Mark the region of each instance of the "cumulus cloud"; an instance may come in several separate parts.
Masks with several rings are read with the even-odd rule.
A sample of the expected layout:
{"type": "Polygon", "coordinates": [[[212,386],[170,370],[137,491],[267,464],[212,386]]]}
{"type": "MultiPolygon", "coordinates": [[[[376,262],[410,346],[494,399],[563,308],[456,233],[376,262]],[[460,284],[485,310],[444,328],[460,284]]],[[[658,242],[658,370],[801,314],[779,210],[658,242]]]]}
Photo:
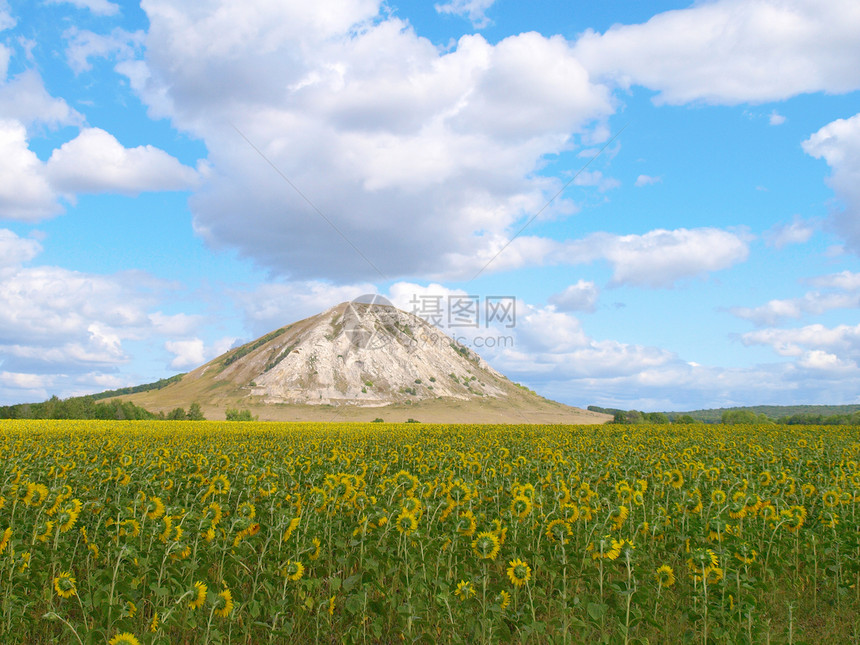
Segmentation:
{"type": "Polygon", "coordinates": [[[176,369],[182,369],[195,368],[228,351],[236,340],[235,338],[222,338],[210,346],[206,346],[202,339],[196,337],[188,340],[170,341],[165,342],[165,348],[176,357],[171,361],[170,367],[176,369]]]}
{"type": "Polygon", "coordinates": [[[26,130],[22,123],[12,120],[0,120],[0,218],[24,220],[37,220],[57,214],[63,210],[56,200],[56,195],[46,176],[44,165],[29,148],[26,130]]]}
{"type": "Polygon", "coordinates": [[[11,231],[7,229],[0,229],[0,276],[2,276],[2,270],[16,267],[34,258],[41,252],[42,248],[38,241],[30,239],[25,239],[21,238],[11,231]]]}
{"type": "Polygon", "coordinates": [[[809,240],[815,231],[815,226],[796,215],[791,222],[776,225],[769,231],[764,234],[764,240],[769,245],[779,249],[791,244],[797,244],[804,243],[809,240]]]}
{"type": "Polygon", "coordinates": [[[81,125],[84,120],[82,115],[72,108],[61,98],[52,97],[45,88],[41,76],[34,70],[27,70],[0,84],[0,118],[17,121],[29,127],[33,125],[41,125],[51,128],[56,128],[69,125],[81,125]]]}
{"type": "Polygon", "coordinates": [[[642,235],[617,235],[605,233],[596,233],[565,245],[564,255],[570,263],[591,261],[601,259],[608,261],[613,267],[612,283],[655,288],[671,286],[681,280],[709,272],[725,269],[746,260],[748,253],[748,242],[745,235],[712,228],[688,229],[681,228],[673,230],[658,229],[642,235]]]}
{"type": "Polygon", "coordinates": [[[3,31],[14,28],[17,23],[16,19],[11,15],[7,0],[0,0],[0,31],[3,31]]]}
{"type": "Polygon", "coordinates": [[[46,0],[48,4],[70,4],[80,9],[86,9],[97,15],[110,16],[118,14],[120,10],[119,5],[108,0],[46,0]]]}
{"type": "Polygon", "coordinates": [[[860,306],[860,293],[821,293],[816,291],[806,293],[803,297],[794,299],[772,300],[765,304],[755,308],[737,307],[730,310],[735,316],[752,321],[757,325],[774,325],[788,318],[798,319],[805,315],[818,315],[834,309],[856,308],[860,306]]]}
{"type": "Polygon", "coordinates": [[[230,294],[243,314],[246,328],[256,337],[277,329],[285,325],[319,313],[342,302],[349,301],[363,295],[377,292],[377,288],[371,283],[362,283],[347,285],[337,285],[320,281],[277,282],[260,284],[251,289],[231,290],[230,294]]]}
{"type": "Polygon", "coordinates": [[[577,283],[568,286],[560,293],[550,296],[549,303],[555,306],[558,310],[566,312],[579,311],[583,311],[590,312],[595,310],[597,301],[599,297],[599,289],[593,282],[580,279],[577,283]]]}
{"type": "Polygon", "coordinates": [[[651,185],[662,182],[662,177],[658,176],[652,176],[640,174],[635,181],[635,187],[641,187],[651,185]]]}
{"type": "Polygon", "coordinates": [[[494,4],[495,0],[450,0],[449,2],[433,5],[437,12],[445,14],[452,14],[462,16],[468,18],[472,23],[475,28],[482,28],[487,26],[491,23],[485,12],[494,4]]]}
{"type": "Polygon", "coordinates": [[[114,56],[121,60],[127,60],[133,58],[137,49],[142,45],[144,38],[144,31],[129,32],[120,28],[116,28],[107,35],[100,34],[87,30],[81,30],[73,26],[63,34],[68,42],[66,52],[67,62],[76,75],[92,69],[91,58],[104,58],[114,56]]]}
{"type": "Polygon", "coordinates": [[[827,288],[834,288],[849,291],[860,290],[860,273],[845,270],[839,273],[831,274],[810,279],[809,282],[815,286],[827,288]]]}
{"type": "Polygon", "coordinates": [[[145,191],[184,190],[197,184],[199,171],[184,165],[164,151],[149,145],[126,149],[110,134],[98,128],[84,128],[78,136],[54,150],[46,163],[41,161],[30,148],[26,129],[20,121],[0,119],[0,218],[35,221],[59,214],[64,210],[58,199],[60,194],[72,199],[78,193],[116,193],[135,195],[145,191]]]}
{"type": "Polygon", "coordinates": [[[832,213],[832,224],[837,233],[844,239],[846,248],[856,254],[860,254],[860,113],[848,119],[839,119],[827,124],[803,142],[802,147],[806,153],[816,158],[824,159],[831,168],[831,174],[827,181],[844,207],[832,213]]]}
{"type": "Polygon", "coordinates": [[[719,0],[696,4],[691,8],[660,13],[643,24],[614,26],[602,34],[589,30],[576,42],[575,53],[591,73],[614,81],[624,88],[636,84],[658,91],[657,102],[675,104],[702,102],[731,105],[740,103],[782,100],[798,94],[815,92],[844,93],[860,88],[860,50],[856,45],[856,35],[860,29],[860,6],[853,0],[835,0],[824,5],[816,0],[719,0]]]}
{"type": "Polygon", "coordinates": [[[53,151],[47,163],[47,175],[52,185],[59,191],[72,194],[114,192],[131,195],[146,191],[183,190],[193,186],[197,180],[197,171],[184,165],[162,150],[149,145],[126,149],[110,133],[98,128],[84,128],[77,137],[53,151]]]}
{"type": "Polygon", "coordinates": [[[210,179],[191,199],[196,231],[214,248],[231,247],[280,276],[296,280],[327,279],[343,282],[380,277],[375,268],[363,260],[267,162],[277,167],[384,276],[439,275],[469,269],[454,264],[502,244],[518,222],[538,211],[562,184],[536,174],[546,156],[571,149],[572,135],[592,130],[615,110],[608,88],[592,82],[565,39],[526,32],[491,45],[479,35],[463,36],[452,50],[442,52],[399,19],[380,13],[381,3],[365,0],[305,4],[252,1],[239,6],[220,0],[189,4],[166,0],[150,0],[143,5],[150,20],[145,59],[120,65],[154,116],[168,116],[177,127],[205,140],[213,167],[210,179]],[[244,135],[266,159],[245,142],[244,135]]]}
{"type": "Polygon", "coordinates": [[[772,126],[776,126],[784,124],[787,120],[786,117],[778,113],[775,110],[770,113],[769,118],[769,124],[772,126]]]}
{"type": "Polygon", "coordinates": [[[764,345],[772,347],[781,356],[802,356],[804,352],[817,350],[829,352],[854,361],[860,356],[860,326],[840,325],[830,328],[819,323],[794,329],[785,329],[771,328],[749,332],[742,335],[741,340],[746,345],[764,345]]]}

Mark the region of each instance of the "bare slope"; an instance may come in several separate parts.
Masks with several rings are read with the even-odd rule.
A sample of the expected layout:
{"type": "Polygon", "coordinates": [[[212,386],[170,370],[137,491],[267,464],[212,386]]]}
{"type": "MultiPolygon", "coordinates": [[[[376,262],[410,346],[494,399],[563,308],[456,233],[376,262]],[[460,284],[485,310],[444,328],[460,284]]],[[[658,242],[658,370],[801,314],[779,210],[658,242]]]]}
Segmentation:
{"type": "Polygon", "coordinates": [[[430,422],[561,423],[602,423],[612,417],[551,402],[509,381],[469,349],[458,344],[420,318],[390,306],[350,303],[343,303],[315,316],[286,326],[227,353],[185,375],[181,380],[164,388],[123,397],[154,411],[166,411],[198,401],[209,419],[223,418],[226,407],[248,408],[265,420],[369,420],[404,421],[409,418],[430,422]]]}

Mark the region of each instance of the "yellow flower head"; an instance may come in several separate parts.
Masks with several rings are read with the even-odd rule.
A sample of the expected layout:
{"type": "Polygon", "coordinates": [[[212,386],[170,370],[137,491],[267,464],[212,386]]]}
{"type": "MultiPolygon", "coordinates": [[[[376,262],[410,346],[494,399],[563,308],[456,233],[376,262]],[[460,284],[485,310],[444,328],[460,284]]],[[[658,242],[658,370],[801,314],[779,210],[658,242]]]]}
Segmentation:
{"type": "Polygon", "coordinates": [[[495,533],[484,531],[479,533],[472,543],[472,548],[479,559],[486,559],[493,560],[497,557],[501,547],[499,538],[495,533]]]}
{"type": "Polygon", "coordinates": [[[222,591],[219,592],[216,601],[215,615],[222,618],[226,618],[232,612],[234,605],[232,595],[229,589],[225,587],[222,591]]]}
{"type": "Polygon", "coordinates": [[[63,598],[69,598],[77,594],[75,583],[75,578],[68,572],[63,572],[53,579],[53,585],[58,595],[63,598]]]}
{"type": "Polygon", "coordinates": [[[198,581],[194,583],[192,590],[192,598],[189,602],[189,607],[195,610],[202,608],[206,600],[207,590],[207,585],[202,582],[198,581]]]}
{"type": "Polygon", "coordinates": [[[659,585],[664,588],[668,588],[674,585],[676,581],[673,569],[668,565],[662,565],[656,570],[655,575],[659,585]]]}
{"type": "Polygon", "coordinates": [[[509,562],[509,566],[507,570],[508,577],[513,585],[517,587],[523,586],[525,584],[531,579],[531,568],[526,562],[520,559],[516,559],[509,562]]]}
{"type": "Polygon", "coordinates": [[[133,634],[126,632],[122,633],[118,633],[112,638],[108,641],[108,645],[140,645],[140,642],[133,634]]]}
{"type": "Polygon", "coordinates": [[[460,600],[466,600],[476,595],[476,591],[474,587],[471,582],[461,580],[458,584],[456,589],[454,593],[460,600]]]}
{"type": "Polygon", "coordinates": [[[305,568],[300,562],[291,560],[287,562],[283,570],[285,577],[292,581],[297,581],[302,578],[305,568]]]}

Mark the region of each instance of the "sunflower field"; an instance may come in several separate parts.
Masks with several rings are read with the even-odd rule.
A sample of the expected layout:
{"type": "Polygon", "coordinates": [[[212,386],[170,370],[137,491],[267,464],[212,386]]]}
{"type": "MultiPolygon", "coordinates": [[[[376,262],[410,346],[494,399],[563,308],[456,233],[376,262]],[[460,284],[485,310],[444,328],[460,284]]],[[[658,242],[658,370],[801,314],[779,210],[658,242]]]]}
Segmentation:
{"type": "Polygon", "coordinates": [[[380,643],[860,643],[860,430],[830,426],[447,426],[423,424],[7,421],[0,423],[0,642],[5,644],[380,643]]]}

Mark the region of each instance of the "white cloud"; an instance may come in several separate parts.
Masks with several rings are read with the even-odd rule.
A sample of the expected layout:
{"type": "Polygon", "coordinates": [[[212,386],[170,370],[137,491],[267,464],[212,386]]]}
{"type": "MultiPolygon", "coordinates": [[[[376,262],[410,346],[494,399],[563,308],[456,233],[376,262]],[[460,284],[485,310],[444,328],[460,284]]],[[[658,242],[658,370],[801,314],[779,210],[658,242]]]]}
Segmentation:
{"type": "Polygon", "coordinates": [[[554,305],[561,311],[569,312],[574,311],[586,311],[590,312],[595,310],[597,301],[599,297],[599,289],[593,282],[580,279],[574,284],[570,285],[560,293],[552,295],[548,300],[550,304],[554,305]]]}
{"type": "Polygon", "coordinates": [[[0,31],[4,31],[15,27],[17,23],[16,19],[11,15],[7,0],[0,0],[0,31]]]}
{"type": "Polygon", "coordinates": [[[233,299],[244,314],[245,326],[255,338],[285,325],[319,313],[342,302],[349,301],[362,295],[378,292],[372,283],[361,283],[349,285],[334,285],[326,282],[314,281],[287,283],[263,283],[249,290],[237,290],[230,293],[233,299]]]}
{"type": "Polygon", "coordinates": [[[0,43],[0,83],[4,82],[8,72],[8,67],[12,52],[10,48],[0,43]]]}
{"type": "Polygon", "coordinates": [[[18,121],[0,120],[0,219],[36,220],[55,215],[62,211],[56,200],[56,196],[45,175],[44,165],[29,148],[25,126],[18,121]]]}
{"type": "Polygon", "coordinates": [[[642,235],[617,235],[605,233],[595,233],[581,240],[567,243],[564,250],[565,261],[571,263],[589,262],[598,259],[606,259],[613,267],[613,283],[656,288],[671,286],[678,281],[698,275],[728,268],[747,259],[749,246],[744,235],[713,228],[681,229],[672,230],[657,229],[642,235]]]}
{"type": "Polygon", "coordinates": [[[144,31],[129,32],[120,28],[116,28],[108,35],[98,34],[88,30],[81,30],[73,26],[63,34],[68,42],[66,50],[66,55],[69,65],[76,74],[90,70],[92,66],[90,59],[94,57],[103,58],[115,56],[121,60],[127,60],[133,57],[137,48],[142,45],[144,38],[144,31]]]}
{"type": "Polygon", "coordinates": [[[0,372],[0,386],[13,389],[43,391],[53,383],[53,379],[51,376],[34,374],[5,372],[0,372]]]}
{"type": "Polygon", "coordinates": [[[844,93],[860,88],[860,49],[856,45],[856,35],[860,30],[860,5],[853,0],[835,0],[825,3],[814,0],[719,0],[696,4],[691,8],[660,13],[643,24],[614,26],[602,35],[588,30],[576,43],[576,55],[593,74],[612,79],[624,88],[636,84],[658,91],[657,102],[677,104],[699,101],[720,104],[782,100],[798,94],[815,92],[844,93]]]}
{"type": "Polygon", "coordinates": [[[210,179],[191,199],[196,231],[214,248],[231,247],[281,276],[349,281],[380,277],[230,126],[232,122],[386,276],[447,275],[460,269],[459,260],[482,254],[507,237],[522,218],[538,211],[562,184],[536,174],[545,157],[570,149],[572,135],[595,128],[615,110],[608,88],[593,83],[564,38],[525,33],[491,44],[479,35],[464,36],[451,51],[441,51],[398,19],[380,13],[380,1],[296,3],[247,2],[240,7],[225,1],[187,3],[165,0],[143,2],[151,24],[146,43],[146,59],[119,65],[154,116],[168,116],[177,127],[205,141],[214,168],[210,179]]]}
{"type": "Polygon", "coordinates": [[[821,350],[839,355],[844,359],[848,358],[855,361],[860,357],[860,326],[840,325],[830,328],[820,324],[814,324],[795,329],[783,329],[771,328],[744,333],[740,338],[745,345],[764,345],[771,346],[779,355],[796,357],[804,355],[805,350],[821,350]]]}
{"type": "Polygon", "coordinates": [[[787,120],[786,117],[778,113],[775,110],[770,113],[769,118],[769,124],[772,126],[776,126],[784,124],[787,120]]]}
{"type": "Polygon", "coordinates": [[[475,28],[482,28],[488,26],[491,21],[484,13],[494,4],[495,0],[451,0],[443,4],[435,4],[434,7],[437,12],[441,13],[458,15],[466,17],[470,20],[475,28]]]}
{"type": "Polygon", "coordinates": [[[771,230],[764,234],[764,238],[767,244],[779,249],[791,244],[795,244],[804,243],[809,240],[815,231],[814,226],[796,215],[791,222],[774,226],[771,230]]]}
{"type": "Polygon", "coordinates": [[[842,272],[814,278],[808,281],[815,286],[826,288],[834,288],[849,291],[860,290],[860,273],[844,270],[842,272]]]}
{"type": "Polygon", "coordinates": [[[804,151],[811,156],[824,159],[831,168],[831,175],[827,181],[843,205],[842,209],[832,213],[832,226],[844,240],[848,249],[856,254],[860,254],[860,113],[848,119],[839,119],[827,124],[802,143],[804,151]]]}
{"type": "Polygon", "coordinates": [[[662,177],[658,176],[652,176],[640,174],[635,181],[635,187],[641,187],[651,185],[662,182],[662,177]]]}
{"type": "Polygon", "coordinates": [[[38,241],[31,239],[24,239],[19,237],[13,232],[7,229],[0,229],[0,277],[4,269],[14,268],[34,258],[41,252],[42,248],[38,241]]]}
{"type": "Polygon", "coordinates": [[[120,10],[119,5],[108,0],[45,0],[49,4],[71,4],[80,9],[86,9],[97,15],[110,16],[118,14],[120,10]]]}
{"type": "Polygon", "coordinates": [[[47,163],[47,174],[53,186],[59,191],[72,194],[114,192],[132,195],[147,191],[182,190],[192,187],[197,181],[197,171],[186,166],[162,150],[149,145],[126,149],[110,134],[98,128],[84,128],[76,138],[55,149],[47,163]]]}
{"type": "Polygon", "coordinates": [[[28,126],[38,124],[53,128],[70,125],[81,125],[84,120],[82,115],[68,105],[63,99],[50,96],[44,86],[41,76],[34,70],[27,70],[0,85],[0,119],[16,120],[28,126]]]}
{"type": "Polygon", "coordinates": [[[196,337],[188,340],[172,341],[166,341],[165,348],[176,357],[170,362],[170,367],[176,369],[182,369],[195,368],[224,353],[234,344],[236,338],[222,338],[211,346],[207,347],[202,339],[196,337]]]}
{"type": "Polygon", "coordinates": [[[738,307],[731,309],[732,313],[738,317],[752,321],[757,325],[773,325],[787,318],[792,318],[796,319],[809,314],[818,315],[830,310],[860,307],[860,293],[851,294],[808,292],[801,298],[778,300],[772,300],[764,305],[753,308],[738,307]]]}

